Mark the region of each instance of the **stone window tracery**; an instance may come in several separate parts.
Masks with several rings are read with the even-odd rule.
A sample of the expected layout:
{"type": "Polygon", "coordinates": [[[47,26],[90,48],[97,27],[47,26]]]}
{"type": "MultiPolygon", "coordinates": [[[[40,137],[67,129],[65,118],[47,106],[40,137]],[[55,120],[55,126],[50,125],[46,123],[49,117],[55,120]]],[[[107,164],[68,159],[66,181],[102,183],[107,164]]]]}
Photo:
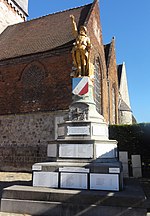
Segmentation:
{"type": "Polygon", "coordinates": [[[41,99],[43,91],[43,81],[46,75],[45,76],[45,71],[44,66],[38,63],[33,63],[29,65],[28,65],[23,72],[21,80],[22,80],[23,86],[23,100],[26,102],[34,102],[32,103],[39,101],[41,99]]]}
{"type": "Polygon", "coordinates": [[[94,92],[95,96],[94,99],[95,97],[96,108],[99,113],[102,114],[102,74],[100,66],[100,61],[98,57],[95,61],[94,68],[94,92]]]}

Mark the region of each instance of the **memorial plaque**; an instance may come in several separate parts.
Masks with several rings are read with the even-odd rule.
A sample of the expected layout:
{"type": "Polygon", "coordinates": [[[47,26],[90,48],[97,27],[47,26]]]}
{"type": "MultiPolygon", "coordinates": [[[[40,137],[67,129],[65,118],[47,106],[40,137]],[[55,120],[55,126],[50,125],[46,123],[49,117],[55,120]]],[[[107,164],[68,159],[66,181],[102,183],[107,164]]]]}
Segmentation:
{"type": "Polygon", "coordinates": [[[54,172],[33,172],[33,186],[44,187],[58,188],[58,173],[54,172]]]}
{"type": "Polygon", "coordinates": [[[36,165],[36,164],[32,166],[32,170],[38,170],[38,171],[42,170],[42,166],[40,165],[36,165]]]}
{"type": "Polygon", "coordinates": [[[131,155],[132,167],[141,167],[141,156],[139,155],[131,155]]]}
{"type": "Polygon", "coordinates": [[[67,128],[68,130],[67,135],[90,135],[90,127],[88,126],[72,127],[68,126],[67,128]]]}
{"type": "Polygon", "coordinates": [[[56,157],[57,155],[57,144],[48,144],[47,151],[47,156],[50,157],[56,157]]]}
{"type": "Polygon", "coordinates": [[[119,160],[123,163],[127,163],[128,165],[128,152],[124,151],[119,151],[119,160]]]}
{"type": "Polygon", "coordinates": [[[93,125],[92,129],[93,135],[94,136],[103,136],[108,137],[108,127],[105,125],[93,125]]]}
{"type": "Polygon", "coordinates": [[[141,156],[139,155],[131,155],[132,167],[133,177],[138,178],[142,177],[141,161],[141,156]]]}
{"type": "Polygon", "coordinates": [[[88,184],[87,183],[87,174],[81,173],[61,173],[61,178],[60,187],[63,188],[78,189],[87,189],[88,184]]]}
{"type": "Polygon", "coordinates": [[[96,158],[116,158],[117,156],[117,145],[115,144],[96,144],[96,158]]]}
{"type": "Polygon", "coordinates": [[[65,134],[65,127],[63,125],[62,127],[58,127],[58,136],[64,136],[65,134]]]}
{"type": "Polygon", "coordinates": [[[120,173],[120,168],[109,168],[109,173],[120,173]]]}
{"type": "Polygon", "coordinates": [[[89,173],[89,169],[84,168],[80,167],[62,167],[64,168],[59,168],[59,171],[62,172],[71,172],[76,173],[74,172],[81,173],[89,173]]]}
{"type": "Polygon", "coordinates": [[[99,190],[106,190],[119,191],[119,175],[117,174],[90,174],[90,189],[99,190]]]}
{"type": "Polygon", "coordinates": [[[55,119],[55,141],[58,137],[58,124],[59,124],[63,122],[64,122],[64,117],[62,116],[56,116],[55,119]]]}
{"type": "Polygon", "coordinates": [[[59,157],[70,158],[93,158],[93,144],[60,144],[59,147],[59,157]]]}

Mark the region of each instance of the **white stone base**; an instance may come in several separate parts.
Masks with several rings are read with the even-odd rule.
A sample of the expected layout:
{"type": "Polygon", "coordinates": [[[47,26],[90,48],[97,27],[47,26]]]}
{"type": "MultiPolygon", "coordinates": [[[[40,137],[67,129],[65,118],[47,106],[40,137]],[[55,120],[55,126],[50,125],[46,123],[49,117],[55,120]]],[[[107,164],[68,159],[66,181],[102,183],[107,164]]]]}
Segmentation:
{"type": "Polygon", "coordinates": [[[33,172],[33,186],[43,187],[58,188],[58,173],[56,172],[33,172]]]}
{"type": "Polygon", "coordinates": [[[61,173],[60,176],[61,180],[60,181],[60,186],[61,188],[76,189],[87,189],[88,187],[87,178],[87,174],[83,173],[61,173]]]}
{"type": "Polygon", "coordinates": [[[90,174],[90,189],[93,190],[93,189],[96,190],[106,190],[119,191],[119,175],[117,174],[90,174]]]}

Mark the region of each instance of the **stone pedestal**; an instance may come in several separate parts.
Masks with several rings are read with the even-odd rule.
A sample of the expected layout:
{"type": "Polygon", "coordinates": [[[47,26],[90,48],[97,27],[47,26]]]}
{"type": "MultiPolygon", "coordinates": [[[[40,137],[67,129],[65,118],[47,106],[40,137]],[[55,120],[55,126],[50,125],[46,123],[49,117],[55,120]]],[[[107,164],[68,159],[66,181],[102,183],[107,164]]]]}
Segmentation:
{"type": "Polygon", "coordinates": [[[107,190],[118,191],[123,188],[122,173],[122,164],[118,161],[117,140],[109,140],[108,133],[108,126],[101,115],[97,112],[93,96],[93,85],[90,79],[86,77],[84,82],[81,77],[82,82],[87,86],[87,80],[88,82],[88,92],[83,95],[74,95],[73,102],[69,108],[69,113],[64,122],[58,124],[57,131],[58,136],[56,140],[48,144],[47,153],[49,163],[40,163],[34,164],[32,168],[33,172],[33,186],[43,186],[54,188],[80,189],[99,190],[107,190]]]}

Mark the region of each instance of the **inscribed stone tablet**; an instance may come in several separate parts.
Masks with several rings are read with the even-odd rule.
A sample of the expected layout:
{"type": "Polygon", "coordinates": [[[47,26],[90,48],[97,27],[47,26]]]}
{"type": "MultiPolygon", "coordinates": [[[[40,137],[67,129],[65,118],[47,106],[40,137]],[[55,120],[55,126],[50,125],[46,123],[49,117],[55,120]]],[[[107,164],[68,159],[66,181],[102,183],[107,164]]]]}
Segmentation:
{"type": "Polygon", "coordinates": [[[59,157],[70,158],[92,158],[93,156],[93,144],[60,144],[59,147],[59,157]]]}
{"type": "Polygon", "coordinates": [[[57,155],[57,144],[48,144],[47,151],[47,156],[50,157],[56,157],[57,155]]]}
{"type": "Polygon", "coordinates": [[[76,127],[72,127],[68,126],[67,128],[68,130],[67,135],[90,135],[90,127],[88,126],[76,127]]]}
{"type": "Polygon", "coordinates": [[[34,172],[33,175],[33,186],[44,187],[58,188],[58,173],[54,172],[34,172]]]}
{"type": "Polygon", "coordinates": [[[108,190],[119,191],[119,178],[118,174],[90,174],[90,189],[99,190],[108,190]]]}
{"type": "Polygon", "coordinates": [[[109,173],[120,173],[120,168],[111,168],[113,167],[109,168],[109,173]]]}
{"type": "Polygon", "coordinates": [[[61,180],[60,185],[61,183],[61,188],[65,188],[78,189],[87,189],[87,174],[79,173],[61,173],[61,180]]]}

